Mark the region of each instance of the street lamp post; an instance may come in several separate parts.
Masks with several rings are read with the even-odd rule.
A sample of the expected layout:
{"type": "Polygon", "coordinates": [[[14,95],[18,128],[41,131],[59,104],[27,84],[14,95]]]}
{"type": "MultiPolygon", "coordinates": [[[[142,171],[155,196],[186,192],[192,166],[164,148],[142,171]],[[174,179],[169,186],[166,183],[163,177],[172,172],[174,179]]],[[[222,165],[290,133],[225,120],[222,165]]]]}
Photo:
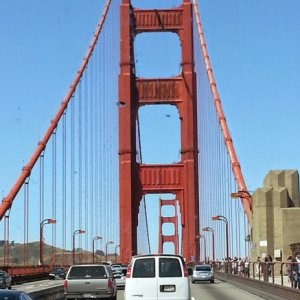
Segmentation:
{"type": "Polygon", "coordinates": [[[204,229],[203,227],[203,231],[207,231],[212,232],[212,251],[213,261],[215,261],[215,241],[214,232],[213,228],[209,227],[205,227],[204,229]]]}
{"type": "Polygon", "coordinates": [[[95,253],[94,244],[96,240],[99,240],[103,238],[99,236],[95,236],[92,241],[92,259],[94,264],[95,258],[95,253]]]}
{"type": "Polygon", "coordinates": [[[75,237],[77,234],[81,234],[85,233],[85,231],[80,229],[76,230],[73,233],[72,249],[72,255],[73,265],[75,262],[75,237]]]}
{"type": "Polygon", "coordinates": [[[226,258],[228,261],[229,257],[229,249],[228,232],[228,221],[226,217],[219,215],[215,216],[214,217],[213,215],[212,220],[217,220],[225,222],[226,226],[226,258]]]}
{"type": "Polygon", "coordinates": [[[46,224],[55,224],[57,220],[49,218],[48,219],[44,219],[40,224],[40,264],[42,265],[44,264],[43,257],[43,238],[44,240],[43,235],[43,226],[46,224]]]}
{"type": "Polygon", "coordinates": [[[107,250],[108,252],[107,248],[108,250],[108,245],[111,244],[115,243],[113,241],[109,241],[107,242],[106,243],[106,250],[105,254],[106,252],[105,258],[106,256],[106,263],[107,261],[107,250]]]}
{"type": "Polygon", "coordinates": [[[206,249],[206,239],[205,235],[201,234],[200,233],[200,238],[203,238],[204,242],[204,261],[206,264],[206,256],[207,258],[206,254],[207,256],[206,249]]]}
{"type": "Polygon", "coordinates": [[[120,245],[116,245],[115,248],[115,263],[117,263],[117,248],[121,246],[120,245]]]}

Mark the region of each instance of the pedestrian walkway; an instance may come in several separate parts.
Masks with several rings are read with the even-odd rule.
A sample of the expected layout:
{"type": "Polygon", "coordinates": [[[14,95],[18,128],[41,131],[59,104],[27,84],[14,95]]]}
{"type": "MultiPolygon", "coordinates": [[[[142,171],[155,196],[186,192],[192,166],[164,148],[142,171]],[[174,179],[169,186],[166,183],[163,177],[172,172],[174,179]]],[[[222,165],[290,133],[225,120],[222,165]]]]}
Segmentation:
{"type": "MultiPolygon", "coordinates": [[[[291,287],[291,282],[289,282],[288,277],[289,276],[283,276],[283,284],[282,284],[282,280],[281,276],[274,276],[274,284],[282,285],[288,287],[291,287]]],[[[268,281],[269,283],[273,283],[273,278],[271,277],[267,278],[269,279],[268,281]]],[[[261,276],[260,281],[264,281],[262,277],[261,276]]],[[[259,280],[259,278],[257,277],[254,279],[259,280]]]]}

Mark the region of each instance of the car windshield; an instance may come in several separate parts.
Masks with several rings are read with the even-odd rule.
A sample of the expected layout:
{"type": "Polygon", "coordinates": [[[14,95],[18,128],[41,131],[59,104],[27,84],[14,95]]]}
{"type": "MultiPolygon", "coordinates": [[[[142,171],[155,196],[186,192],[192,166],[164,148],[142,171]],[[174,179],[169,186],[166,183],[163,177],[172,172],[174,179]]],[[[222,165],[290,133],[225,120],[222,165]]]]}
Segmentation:
{"type": "Polygon", "coordinates": [[[196,266],[195,269],[197,271],[211,271],[211,267],[209,266],[196,266]]]}
{"type": "Polygon", "coordinates": [[[100,279],[107,278],[107,276],[104,267],[98,266],[89,266],[83,267],[85,266],[82,266],[78,267],[73,267],[70,271],[68,278],[71,279],[80,279],[85,278],[96,279],[100,279]]]}
{"type": "Polygon", "coordinates": [[[0,272],[0,277],[5,277],[5,273],[4,272],[0,272]]]}
{"type": "Polygon", "coordinates": [[[65,271],[61,268],[55,268],[50,271],[53,273],[62,273],[65,271]]]}

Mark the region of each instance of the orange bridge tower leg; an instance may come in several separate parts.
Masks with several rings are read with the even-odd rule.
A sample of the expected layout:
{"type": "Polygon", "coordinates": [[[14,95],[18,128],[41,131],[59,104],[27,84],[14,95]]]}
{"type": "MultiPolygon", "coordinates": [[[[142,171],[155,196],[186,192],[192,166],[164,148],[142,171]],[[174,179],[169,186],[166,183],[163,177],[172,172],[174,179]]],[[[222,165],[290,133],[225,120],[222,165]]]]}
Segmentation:
{"type": "Polygon", "coordinates": [[[177,8],[158,10],[152,10],[136,9],[131,6],[130,0],[123,0],[120,9],[120,64],[119,87],[119,165],[120,187],[120,260],[127,263],[133,255],[137,254],[137,228],[139,204],[142,196],[148,193],[170,193],[174,194],[179,203],[181,215],[182,241],[181,247],[183,255],[187,261],[199,259],[199,210],[198,187],[198,163],[197,120],[196,77],[194,70],[193,46],[192,7],[190,0],[183,0],[182,5],[177,8]],[[173,164],[139,164],[136,160],[136,129],[137,112],[141,105],[169,104],[177,107],[181,123],[181,162],[173,164]],[[138,78],[135,73],[133,43],[135,35],[143,32],[173,32],[178,34],[181,43],[182,65],[182,70],[180,75],[170,78],[138,78]]]}
{"type": "Polygon", "coordinates": [[[173,243],[174,247],[174,254],[179,254],[178,242],[178,225],[177,204],[177,199],[167,200],[160,199],[159,202],[159,237],[158,252],[159,254],[163,253],[163,247],[164,243],[169,242],[173,243]],[[174,225],[174,234],[172,235],[164,235],[163,232],[163,224],[166,224],[164,223],[169,223],[174,225]],[[173,206],[174,208],[174,216],[167,216],[169,217],[162,216],[162,207],[164,206],[173,206]]]}

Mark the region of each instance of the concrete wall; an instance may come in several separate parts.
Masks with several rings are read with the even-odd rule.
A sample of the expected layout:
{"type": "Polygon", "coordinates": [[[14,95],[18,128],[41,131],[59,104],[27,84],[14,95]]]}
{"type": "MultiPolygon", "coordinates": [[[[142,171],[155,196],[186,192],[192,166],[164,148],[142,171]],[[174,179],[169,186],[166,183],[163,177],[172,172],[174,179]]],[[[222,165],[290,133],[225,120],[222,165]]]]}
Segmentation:
{"type": "Polygon", "coordinates": [[[298,171],[294,170],[269,171],[264,180],[264,186],[256,190],[252,197],[253,202],[252,209],[252,226],[251,243],[252,247],[251,252],[252,261],[255,261],[257,256],[262,257],[269,254],[275,259],[275,253],[281,253],[284,262],[291,253],[290,244],[300,242],[300,210],[299,187],[299,176],[298,171]]]}

